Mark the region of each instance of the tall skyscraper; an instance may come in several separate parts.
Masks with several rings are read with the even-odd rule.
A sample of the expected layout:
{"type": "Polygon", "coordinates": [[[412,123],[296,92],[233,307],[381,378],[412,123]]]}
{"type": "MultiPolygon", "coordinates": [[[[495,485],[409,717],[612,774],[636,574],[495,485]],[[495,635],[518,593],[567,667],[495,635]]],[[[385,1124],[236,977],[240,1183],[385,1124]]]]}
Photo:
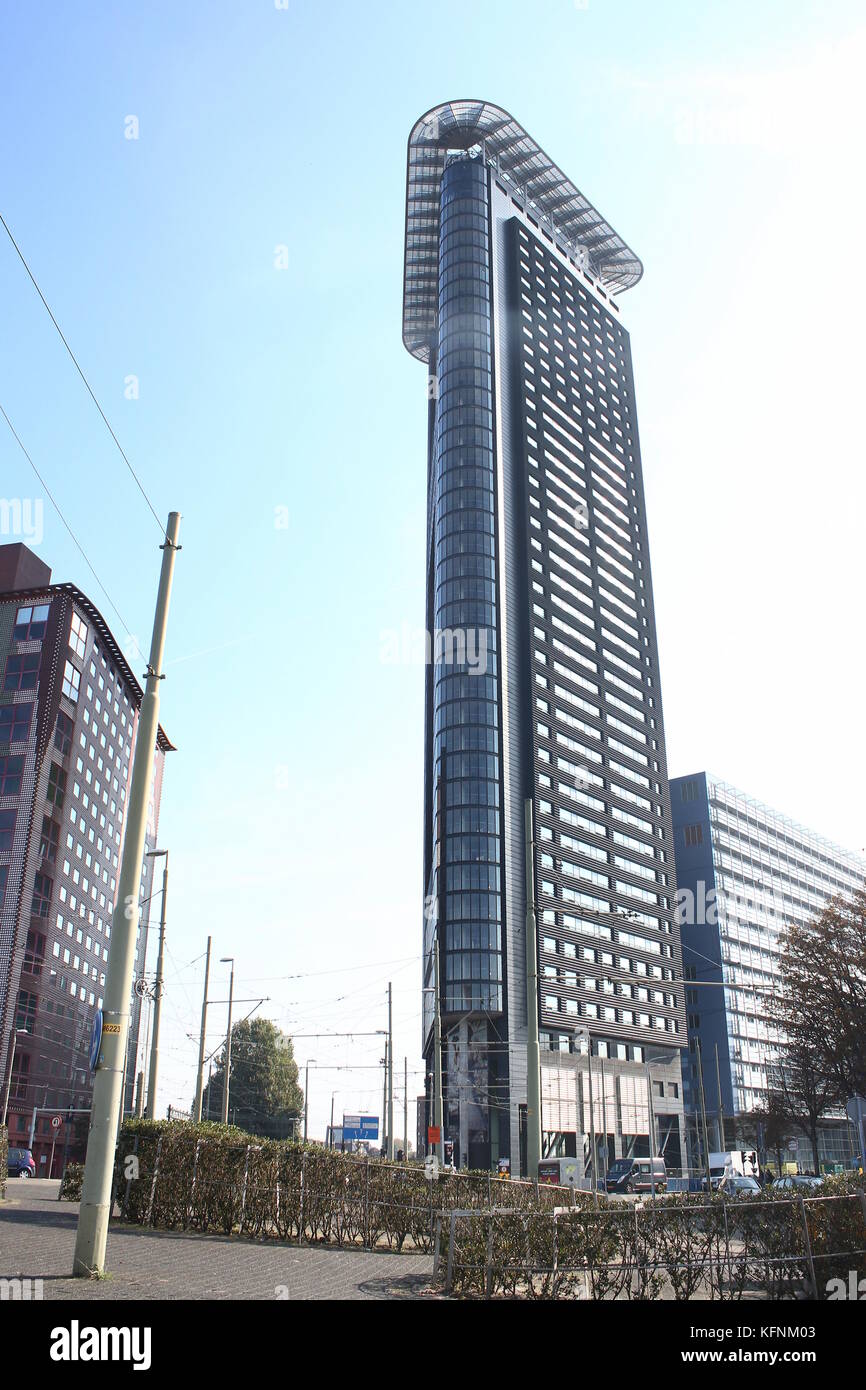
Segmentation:
{"type": "MultiPolygon", "coordinates": [[[[696,1151],[701,1147],[701,1100],[697,1043],[700,1047],[709,1143],[720,1148],[763,1146],[760,1116],[767,1112],[768,1088],[781,1036],[772,1021],[770,998],[779,986],[780,935],[788,924],[813,921],[832,896],[848,897],[866,881],[866,861],[705,771],[670,781],[686,995],[689,1051],[683,1073],[686,1109],[696,1151]],[[688,984],[689,980],[719,983],[718,989],[688,984]]],[[[855,1151],[853,1134],[843,1111],[827,1115],[819,1128],[819,1157],[825,1166],[850,1165],[855,1151]]],[[[810,1170],[814,1162],[808,1137],[791,1133],[796,1150],[786,1150],[785,1159],[810,1170]]],[[[779,1160],[771,1150],[766,1156],[773,1165],[779,1160]]]]}
{"type": "Polygon", "coordinates": [[[424,986],[424,1052],[433,1073],[433,941],[439,938],[446,1134],[461,1165],[495,1167],[501,1158],[525,1172],[527,997],[524,800],[531,797],[535,837],[543,1151],[572,1154],[595,1129],[599,1172],[616,1156],[643,1155],[659,1147],[674,1168],[683,1160],[680,1051],[685,1045],[680,948],[672,907],[674,865],[652,590],[629,339],[616,297],[642,276],[639,258],[510,114],[486,102],[460,101],[439,105],[415,123],[408,144],[403,336],[408,351],[429,367],[427,625],[431,648],[426,687],[424,986]]]}
{"type": "MultiPolygon", "coordinates": [[[[51,570],[22,544],[0,545],[0,1033],[1,1097],[9,1084],[9,1139],[11,1145],[28,1146],[32,1134],[38,1176],[47,1176],[50,1152],[55,1147],[55,1176],[64,1152],[69,1159],[84,1157],[91,1092],[89,1045],[94,1012],[101,1008],[141,689],[107,624],[87,596],[71,584],[51,584],[51,570]],[[52,1131],[51,1118],[61,1117],[61,1132],[52,1131]]],[[[165,752],[172,746],[160,729],[145,846],[155,848],[165,752]]],[[[144,971],[153,861],[145,857],[141,890],[142,907],[135,967],[137,977],[144,971]]],[[[133,996],[125,1104],[133,1103],[141,1000],[133,996]]]]}

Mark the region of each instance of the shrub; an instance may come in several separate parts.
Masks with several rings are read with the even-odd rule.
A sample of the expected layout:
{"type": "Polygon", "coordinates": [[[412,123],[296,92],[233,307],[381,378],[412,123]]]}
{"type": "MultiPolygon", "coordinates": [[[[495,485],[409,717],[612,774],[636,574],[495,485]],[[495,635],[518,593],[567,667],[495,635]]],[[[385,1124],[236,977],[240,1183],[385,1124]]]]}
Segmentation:
{"type": "Polygon", "coordinates": [[[776,1300],[812,1293],[812,1265],[818,1299],[827,1297],[831,1278],[847,1283],[849,1271],[866,1274],[866,1204],[861,1190],[850,1184],[828,1184],[820,1198],[807,1198],[804,1204],[781,1193],[756,1200],[729,1201],[719,1196],[675,1196],[632,1205],[613,1203],[602,1197],[597,1206],[581,1194],[556,1215],[546,1210],[466,1213],[443,1229],[441,1270],[452,1293],[481,1296],[501,1295],[526,1298],[656,1299],[667,1295],[681,1301],[697,1297],[739,1301],[748,1290],[776,1300]],[[804,1216],[810,1233],[807,1246],[804,1216]]]}
{"type": "Polygon", "coordinates": [[[84,1172],[84,1165],[80,1163],[68,1163],[62,1178],[59,1200],[80,1201],[81,1197],[84,1172]]]}
{"type": "Polygon", "coordinates": [[[514,1209],[540,1210],[571,1200],[569,1191],[498,1179],[489,1173],[463,1172],[443,1175],[435,1182],[428,1181],[421,1165],[396,1165],[383,1160],[344,1155],[319,1146],[264,1139],[221,1124],[134,1120],[124,1123],[117,1150],[114,1193],[123,1220],[142,1225],[317,1242],[432,1250],[437,1214],[454,1209],[486,1209],[491,1202],[514,1209]]]}

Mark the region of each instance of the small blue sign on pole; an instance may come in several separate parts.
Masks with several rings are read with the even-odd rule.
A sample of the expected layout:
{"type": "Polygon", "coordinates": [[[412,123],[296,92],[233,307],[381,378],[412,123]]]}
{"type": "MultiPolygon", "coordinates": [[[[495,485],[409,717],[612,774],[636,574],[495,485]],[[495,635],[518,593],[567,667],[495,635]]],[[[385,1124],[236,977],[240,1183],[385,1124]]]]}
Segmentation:
{"type": "Polygon", "coordinates": [[[90,1043],[89,1058],[90,1070],[95,1071],[99,1063],[103,1028],[103,1010],[96,1010],[93,1020],[90,1043]]]}
{"type": "Polygon", "coordinates": [[[377,1116],[355,1115],[343,1115],[343,1141],[357,1140],[371,1142],[378,1139],[379,1123],[377,1116]]]}

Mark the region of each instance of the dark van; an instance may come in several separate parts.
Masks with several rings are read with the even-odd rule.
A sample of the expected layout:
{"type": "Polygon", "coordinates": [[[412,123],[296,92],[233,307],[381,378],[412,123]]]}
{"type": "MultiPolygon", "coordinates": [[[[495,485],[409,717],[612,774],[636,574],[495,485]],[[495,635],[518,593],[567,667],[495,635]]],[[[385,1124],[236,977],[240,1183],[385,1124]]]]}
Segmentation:
{"type": "Polygon", "coordinates": [[[635,1193],[657,1191],[664,1191],[666,1187],[666,1169],[664,1158],[622,1158],[615,1161],[608,1171],[605,1183],[605,1190],[610,1193],[635,1193]]]}

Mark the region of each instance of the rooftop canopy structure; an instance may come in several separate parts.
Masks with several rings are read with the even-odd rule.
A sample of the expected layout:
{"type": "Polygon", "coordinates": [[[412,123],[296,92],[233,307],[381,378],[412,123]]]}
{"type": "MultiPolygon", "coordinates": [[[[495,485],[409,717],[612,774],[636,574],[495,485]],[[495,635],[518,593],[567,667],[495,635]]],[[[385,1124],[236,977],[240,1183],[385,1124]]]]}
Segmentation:
{"type": "Polygon", "coordinates": [[[408,140],[403,315],[403,341],[409,353],[423,361],[429,360],[429,346],[437,315],[438,236],[440,183],[448,152],[479,147],[501,176],[539,217],[612,294],[634,286],[644,272],[640,260],[572,182],[507,111],[492,104],[474,99],[442,103],[418,119],[408,140]]]}

